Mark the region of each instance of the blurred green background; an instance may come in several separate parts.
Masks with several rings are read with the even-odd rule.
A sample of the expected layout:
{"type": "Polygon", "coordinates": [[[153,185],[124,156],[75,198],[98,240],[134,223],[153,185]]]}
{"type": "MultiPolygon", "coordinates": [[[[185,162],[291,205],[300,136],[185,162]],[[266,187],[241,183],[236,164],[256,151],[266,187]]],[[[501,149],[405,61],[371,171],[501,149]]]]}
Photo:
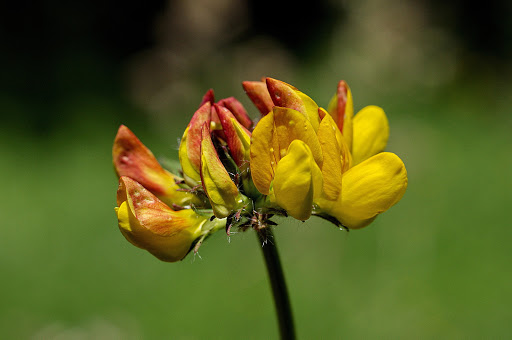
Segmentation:
{"type": "Polygon", "coordinates": [[[244,96],[240,82],[270,76],[292,83],[325,107],[333,94],[338,80],[345,79],[352,88],[356,110],[372,103],[384,107],[392,127],[388,149],[403,158],[409,172],[409,187],[402,201],[365,229],[347,233],[315,218],[304,223],[281,220],[275,234],[285,269],[300,339],[419,338],[505,338],[511,335],[512,231],[509,214],[512,203],[512,95],[512,26],[510,1],[489,1],[476,7],[465,2],[417,1],[317,1],[300,6],[268,1],[207,0],[142,2],[84,1],[46,1],[40,2],[11,2],[0,5],[1,21],[0,160],[2,232],[0,238],[0,339],[275,339],[278,335],[272,300],[261,253],[253,231],[233,235],[230,240],[220,231],[200,249],[201,258],[191,255],[178,264],[160,263],[148,253],[130,245],[118,231],[114,211],[117,183],[111,163],[111,146],[119,124],[127,124],[156,155],[177,159],[178,139],[205,91],[213,86],[218,99],[233,95],[241,99],[256,119],[257,113],[244,96]]]}

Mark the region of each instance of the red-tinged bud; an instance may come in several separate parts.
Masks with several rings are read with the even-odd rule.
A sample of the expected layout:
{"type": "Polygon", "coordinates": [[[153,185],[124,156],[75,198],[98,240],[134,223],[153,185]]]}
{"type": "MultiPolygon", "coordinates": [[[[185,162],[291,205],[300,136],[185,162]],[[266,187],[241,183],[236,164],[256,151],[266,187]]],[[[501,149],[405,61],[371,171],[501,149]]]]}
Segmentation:
{"type": "Polygon", "coordinates": [[[336,93],[329,104],[328,111],[333,118],[344,137],[350,150],[352,150],[353,122],[353,114],[354,116],[352,95],[348,84],[342,79],[338,84],[336,93]]]}
{"type": "MultiPolygon", "coordinates": [[[[212,105],[212,107],[215,102],[215,98],[213,89],[209,89],[205,94],[202,99],[200,106],[200,107],[204,105],[204,104],[208,102],[212,105]]],[[[219,119],[216,114],[215,112],[211,112],[211,123],[210,123],[213,130],[217,130],[221,129],[221,125],[219,119]]]]}
{"type": "Polygon", "coordinates": [[[348,86],[345,81],[341,80],[338,85],[337,90],[337,111],[335,116],[334,117],[340,131],[343,131],[343,128],[345,117],[346,108],[348,96],[348,86]]]}
{"type": "Polygon", "coordinates": [[[125,126],[121,125],[115,138],[113,149],[113,162],[115,170],[118,176],[127,176],[137,181],[147,189],[170,205],[175,204],[182,206],[201,203],[194,194],[177,190],[181,188],[175,182],[181,180],[163,168],[156,159],[153,154],[135,135],[132,131],[125,126]]]}
{"type": "Polygon", "coordinates": [[[190,122],[182,138],[180,146],[179,155],[181,165],[185,175],[195,181],[199,181],[200,179],[199,172],[200,174],[201,158],[201,129],[204,124],[210,125],[211,119],[211,103],[207,100],[195,113],[190,122]]]}
{"type": "Polygon", "coordinates": [[[203,233],[202,226],[207,221],[207,217],[201,216],[191,209],[186,209],[175,211],[165,204],[139,183],[128,177],[122,176],[119,182],[116,213],[120,230],[127,240],[136,246],[148,251],[162,261],[173,262],[183,259],[191,249],[192,245],[203,233]]]}
{"type": "Polygon", "coordinates": [[[246,93],[251,100],[261,113],[264,116],[271,112],[274,105],[269,93],[267,87],[266,83],[261,81],[243,81],[242,85],[246,93]]]}
{"type": "Polygon", "coordinates": [[[248,167],[250,156],[250,140],[251,134],[236,118],[228,108],[215,104],[214,109],[219,117],[228,146],[232,157],[238,167],[243,171],[248,167]]]}
{"type": "Polygon", "coordinates": [[[244,126],[249,131],[252,127],[253,123],[247,112],[243,106],[238,100],[233,97],[229,97],[219,101],[218,104],[225,107],[229,110],[242,126],[244,126]]]}
{"type": "Polygon", "coordinates": [[[203,106],[206,102],[209,102],[213,105],[215,102],[214,92],[213,89],[209,89],[205,94],[202,99],[201,103],[199,106],[199,107],[203,106]]]}

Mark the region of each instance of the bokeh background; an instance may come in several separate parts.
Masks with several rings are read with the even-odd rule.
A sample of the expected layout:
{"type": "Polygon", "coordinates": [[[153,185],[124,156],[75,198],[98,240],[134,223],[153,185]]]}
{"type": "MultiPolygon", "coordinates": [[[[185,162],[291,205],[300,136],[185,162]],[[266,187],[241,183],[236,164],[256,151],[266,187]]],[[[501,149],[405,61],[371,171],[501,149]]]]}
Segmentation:
{"type": "Polygon", "coordinates": [[[292,83],[325,107],[335,90],[338,79],[345,79],[352,88],[356,110],[370,104],[383,106],[391,123],[389,149],[403,158],[409,172],[409,188],[402,201],[365,229],[347,233],[315,218],[304,223],[281,220],[275,230],[294,308],[297,332],[300,339],[417,338],[505,338],[512,333],[512,227],[510,216],[512,201],[512,82],[512,4],[508,1],[487,1],[478,5],[461,1],[326,1],[289,4],[265,0],[125,1],[4,1],[0,7],[0,77],[0,176],[2,180],[0,200],[0,339],[276,339],[278,335],[272,300],[261,253],[253,232],[235,234],[229,239],[221,232],[210,238],[197,255],[175,264],[162,263],[128,243],[118,231],[114,210],[117,182],[111,164],[111,144],[120,123],[128,125],[156,155],[176,160],[178,140],[206,90],[213,87],[218,98],[234,95],[242,100],[255,118],[258,114],[245,97],[240,82],[270,76],[292,83]]]}

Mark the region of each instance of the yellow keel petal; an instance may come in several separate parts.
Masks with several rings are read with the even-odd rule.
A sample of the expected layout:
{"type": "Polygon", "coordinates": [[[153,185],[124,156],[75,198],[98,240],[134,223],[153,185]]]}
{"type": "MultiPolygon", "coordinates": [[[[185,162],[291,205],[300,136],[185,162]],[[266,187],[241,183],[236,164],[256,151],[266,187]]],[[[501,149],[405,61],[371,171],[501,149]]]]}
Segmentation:
{"type": "Polygon", "coordinates": [[[290,145],[287,153],[280,161],[277,167],[273,184],[273,190],[277,204],[287,211],[290,216],[303,221],[309,218],[312,210],[313,200],[321,192],[322,184],[322,179],[321,172],[314,160],[312,153],[308,146],[302,141],[298,140],[294,140],[290,145]]]}
{"type": "Polygon", "coordinates": [[[336,137],[336,133],[338,129],[334,121],[330,115],[325,115],[320,124],[318,131],[318,137],[322,150],[323,156],[322,175],[324,180],[323,185],[324,194],[328,200],[336,200],[340,195],[342,188],[342,179],[343,159],[339,145],[336,137]]]}

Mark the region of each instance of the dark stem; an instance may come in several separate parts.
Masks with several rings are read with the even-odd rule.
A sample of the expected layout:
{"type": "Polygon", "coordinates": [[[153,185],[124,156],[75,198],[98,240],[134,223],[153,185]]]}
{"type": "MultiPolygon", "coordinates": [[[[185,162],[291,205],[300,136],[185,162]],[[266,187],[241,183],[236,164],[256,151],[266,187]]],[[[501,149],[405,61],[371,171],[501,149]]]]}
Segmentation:
{"type": "Polygon", "coordinates": [[[273,294],[276,311],[278,318],[281,340],[291,340],[295,339],[295,333],[291,307],[283,272],[273,234],[270,227],[267,227],[257,231],[258,239],[262,250],[266,265],[273,294]]]}

